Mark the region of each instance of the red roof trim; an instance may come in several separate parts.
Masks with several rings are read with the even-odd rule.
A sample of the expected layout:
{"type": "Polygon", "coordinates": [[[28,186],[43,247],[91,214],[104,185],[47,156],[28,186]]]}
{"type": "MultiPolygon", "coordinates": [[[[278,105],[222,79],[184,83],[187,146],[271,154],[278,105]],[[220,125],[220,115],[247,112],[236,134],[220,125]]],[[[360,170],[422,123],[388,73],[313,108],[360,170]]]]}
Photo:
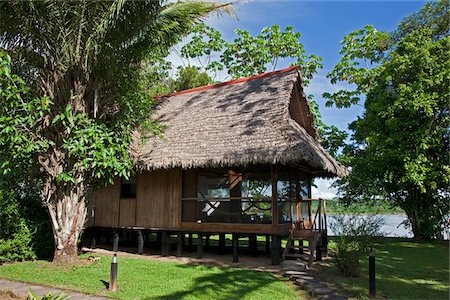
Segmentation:
{"type": "Polygon", "coordinates": [[[215,84],[203,86],[177,92],[161,95],[156,96],[155,98],[158,99],[166,97],[170,97],[185,94],[202,91],[220,87],[225,86],[231,85],[239,83],[246,82],[251,80],[260,78],[267,77],[278,74],[300,69],[300,67],[298,66],[293,66],[291,67],[271,72],[267,72],[262,74],[246,77],[226,82],[215,84]]]}

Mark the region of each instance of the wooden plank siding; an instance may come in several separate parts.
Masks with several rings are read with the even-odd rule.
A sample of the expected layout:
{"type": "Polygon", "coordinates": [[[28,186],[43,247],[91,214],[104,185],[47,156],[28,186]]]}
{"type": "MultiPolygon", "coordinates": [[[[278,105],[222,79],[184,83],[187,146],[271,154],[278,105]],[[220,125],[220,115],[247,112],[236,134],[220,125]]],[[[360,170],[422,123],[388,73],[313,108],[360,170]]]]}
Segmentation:
{"type": "Polygon", "coordinates": [[[136,226],[150,228],[175,229],[179,229],[180,225],[181,211],[181,169],[172,169],[168,170],[159,170],[151,172],[144,172],[138,176],[137,196],[136,217],[136,226]]]}
{"type": "Polygon", "coordinates": [[[146,228],[179,229],[181,217],[181,169],[172,169],[170,170],[161,170],[150,172],[146,171],[137,175],[137,183],[136,198],[124,199],[120,199],[120,178],[116,179],[114,185],[105,187],[96,192],[91,199],[94,203],[93,208],[94,212],[89,215],[87,222],[88,226],[109,227],[139,227],[146,228]]]}
{"type": "MultiPolygon", "coordinates": [[[[114,185],[111,185],[98,190],[93,198],[94,202],[93,212],[87,217],[95,219],[93,221],[95,226],[106,227],[117,227],[119,219],[120,197],[120,180],[118,177],[115,181],[114,185]]],[[[88,224],[93,222],[88,220],[88,224]]]]}

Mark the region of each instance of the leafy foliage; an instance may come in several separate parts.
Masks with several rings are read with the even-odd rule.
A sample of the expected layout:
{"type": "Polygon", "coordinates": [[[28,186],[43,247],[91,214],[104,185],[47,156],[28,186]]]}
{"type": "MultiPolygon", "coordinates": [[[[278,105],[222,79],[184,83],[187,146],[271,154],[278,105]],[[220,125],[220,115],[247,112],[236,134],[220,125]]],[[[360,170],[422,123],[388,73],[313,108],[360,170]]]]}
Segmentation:
{"type": "MultiPolygon", "coordinates": [[[[252,36],[248,31],[239,29],[235,30],[236,36],[233,42],[226,42],[222,37],[219,31],[204,24],[199,24],[194,28],[191,39],[180,51],[181,57],[188,60],[197,59],[203,70],[210,73],[213,79],[221,71],[225,70],[232,79],[250,76],[276,70],[278,64],[290,62],[291,66],[297,65],[301,67],[304,83],[307,86],[315,73],[323,67],[322,58],[312,54],[308,55],[300,42],[301,34],[295,31],[292,26],[287,26],[283,32],[278,24],[263,28],[258,36],[252,36]]],[[[340,147],[348,134],[334,126],[329,126],[323,123],[318,104],[310,95],[308,98],[310,107],[320,135],[323,140],[323,146],[333,155],[337,156],[340,147]]]]}
{"type": "Polygon", "coordinates": [[[220,32],[204,24],[199,24],[193,30],[193,36],[191,41],[181,48],[181,56],[188,59],[197,58],[201,62],[203,57],[206,63],[201,63],[207,71],[217,71],[226,70],[232,79],[251,76],[257,74],[263,73],[270,69],[275,70],[279,61],[283,59],[290,59],[295,61],[290,65],[296,65],[301,66],[306,82],[322,67],[322,58],[315,55],[306,55],[304,47],[299,41],[301,35],[299,32],[295,32],[293,26],[287,26],[283,32],[279,25],[263,28],[258,36],[253,36],[246,30],[237,29],[235,32],[237,36],[233,42],[228,43],[222,39],[220,32]],[[221,55],[219,59],[213,59],[213,57],[221,55]]]}
{"type": "Polygon", "coordinates": [[[448,84],[450,77],[449,71],[448,32],[442,32],[441,21],[448,23],[448,1],[428,3],[421,11],[405,19],[394,33],[377,32],[371,25],[353,32],[344,38],[341,51],[342,59],[328,75],[332,82],[346,81],[355,85],[357,89],[349,91],[345,90],[332,94],[324,94],[329,99],[328,104],[345,107],[361,102],[361,96],[366,95],[364,106],[366,110],[363,116],[349,126],[353,130],[352,143],[346,147],[342,161],[353,167],[351,174],[339,183],[346,199],[376,199],[381,197],[402,208],[407,214],[416,238],[428,239],[440,237],[445,215],[449,209],[449,196],[450,170],[448,166],[449,124],[449,109],[448,105],[449,93],[448,84]]]}
{"type": "Polygon", "coordinates": [[[337,238],[334,239],[336,246],[335,252],[331,254],[334,264],[342,275],[349,277],[356,277],[360,275],[361,261],[368,253],[369,249],[373,247],[375,243],[374,237],[381,235],[380,229],[383,222],[382,218],[372,215],[351,214],[347,215],[336,215],[331,225],[331,227],[337,238]]]}
{"type": "Polygon", "coordinates": [[[209,75],[205,72],[201,72],[198,67],[193,66],[189,66],[183,67],[180,66],[176,75],[176,79],[172,81],[171,85],[171,90],[176,91],[181,91],[210,84],[214,83],[209,75]]]}
{"type": "Polygon", "coordinates": [[[213,11],[229,9],[229,5],[202,1],[171,2],[161,1],[83,1],[74,2],[30,1],[0,1],[0,45],[7,53],[0,53],[0,164],[4,175],[22,170],[30,170],[29,175],[42,181],[41,197],[49,209],[55,236],[56,254],[76,253],[76,240],[86,218],[86,195],[100,184],[111,182],[114,176],[129,177],[132,167],[132,159],[128,153],[133,131],[138,127],[160,135],[160,126],[152,123],[150,116],[154,101],[151,95],[145,93],[147,79],[143,76],[145,66],[159,63],[168,52],[169,47],[181,40],[202,17],[213,11]]]}
{"type": "Polygon", "coordinates": [[[57,295],[56,296],[54,291],[44,295],[41,297],[37,296],[35,292],[31,289],[29,289],[28,293],[27,300],[70,300],[71,298],[63,292],[62,292],[57,295]]]}
{"type": "Polygon", "coordinates": [[[15,197],[14,193],[11,192],[7,193],[0,190],[0,264],[5,262],[16,261],[20,261],[32,259],[36,257],[33,249],[32,242],[33,233],[29,229],[23,216],[21,208],[15,197]]]}

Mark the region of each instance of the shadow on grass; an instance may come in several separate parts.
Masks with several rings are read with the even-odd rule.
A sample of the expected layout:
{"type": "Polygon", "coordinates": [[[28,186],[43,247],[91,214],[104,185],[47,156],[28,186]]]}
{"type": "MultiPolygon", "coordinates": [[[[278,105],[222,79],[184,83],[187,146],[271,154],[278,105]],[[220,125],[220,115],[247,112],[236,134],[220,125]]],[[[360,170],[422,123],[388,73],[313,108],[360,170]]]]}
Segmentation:
{"type": "Polygon", "coordinates": [[[105,289],[109,289],[109,282],[106,281],[102,279],[102,280],[99,281],[104,285],[105,289]]]}
{"type": "MultiPolygon", "coordinates": [[[[377,293],[381,296],[394,299],[449,299],[449,285],[448,281],[449,267],[448,255],[449,251],[448,242],[442,242],[438,241],[430,243],[424,243],[416,242],[410,239],[388,238],[379,238],[375,247],[376,257],[376,267],[377,293]]],[[[366,258],[363,262],[360,278],[350,278],[342,277],[337,271],[332,264],[321,266],[317,272],[317,276],[349,292],[358,298],[367,298],[368,292],[368,263],[366,258]]]]}
{"type": "MultiPolygon", "coordinates": [[[[262,272],[258,272],[258,276],[255,276],[255,271],[227,268],[223,268],[220,273],[211,274],[196,278],[191,286],[187,289],[156,297],[150,297],[145,300],[162,300],[192,298],[200,298],[220,300],[236,299],[240,299],[244,297],[249,293],[254,292],[261,288],[269,285],[274,282],[274,278],[270,273],[262,272]]],[[[189,265],[180,265],[179,268],[193,268],[189,265]]]]}

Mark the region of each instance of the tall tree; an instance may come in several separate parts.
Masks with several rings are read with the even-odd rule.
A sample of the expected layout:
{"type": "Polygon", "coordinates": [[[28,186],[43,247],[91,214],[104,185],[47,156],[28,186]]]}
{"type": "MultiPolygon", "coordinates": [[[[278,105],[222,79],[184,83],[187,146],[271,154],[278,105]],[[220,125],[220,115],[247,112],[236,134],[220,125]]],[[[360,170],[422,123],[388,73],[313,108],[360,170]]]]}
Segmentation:
{"type": "Polygon", "coordinates": [[[86,218],[86,196],[91,190],[104,181],[111,181],[114,176],[128,177],[133,165],[128,153],[132,130],[139,126],[157,131],[149,120],[152,99],[144,93],[141,79],[143,62],[167,54],[167,50],[189,32],[193,25],[210,12],[230,8],[227,4],[197,1],[174,2],[168,1],[128,1],[124,0],[104,1],[30,1],[0,1],[0,44],[12,58],[12,64],[8,55],[0,54],[0,164],[5,175],[21,170],[34,169],[42,184],[42,199],[48,207],[51,218],[55,243],[54,260],[75,260],[77,253],[77,243],[86,218]]]}
{"type": "MultiPolygon", "coordinates": [[[[190,63],[195,59],[201,67],[201,70],[208,72],[214,79],[218,72],[224,71],[233,79],[259,74],[269,71],[274,71],[282,65],[300,66],[306,87],[312,78],[322,66],[322,58],[312,54],[306,54],[306,50],[300,41],[301,33],[295,31],[292,26],[287,26],[283,31],[278,24],[263,28],[259,34],[255,36],[251,35],[249,31],[239,29],[235,30],[236,38],[231,42],[225,41],[219,31],[204,24],[199,24],[194,29],[189,41],[181,48],[180,55],[183,59],[187,59],[190,63]]],[[[324,147],[333,155],[337,155],[339,147],[347,137],[347,133],[334,126],[329,126],[323,123],[317,102],[309,95],[309,104],[312,112],[324,147]]]]}
{"type": "Polygon", "coordinates": [[[353,90],[342,90],[332,94],[324,94],[329,100],[328,104],[343,108],[364,101],[365,114],[350,125],[353,131],[352,144],[345,148],[342,160],[351,166],[351,174],[340,182],[344,197],[351,201],[383,198],[402,208],[406,212],[415,237],[419,239],[428,239],[440,237],[449,209],[450,185],[450,169],[448,164],[449,138],[449,100],[450,60],[448,49],[450,39],[448,34],[449,24],[449,1],[441,1],[427,3],[420,11],[404,19],[394,33],[378,32],[373,26],[367,26],[363,29],[355,31],[346,36],[342,42],[341,60],[328,75],[332,82],[347,81],[357,87],[353,90]]]}

